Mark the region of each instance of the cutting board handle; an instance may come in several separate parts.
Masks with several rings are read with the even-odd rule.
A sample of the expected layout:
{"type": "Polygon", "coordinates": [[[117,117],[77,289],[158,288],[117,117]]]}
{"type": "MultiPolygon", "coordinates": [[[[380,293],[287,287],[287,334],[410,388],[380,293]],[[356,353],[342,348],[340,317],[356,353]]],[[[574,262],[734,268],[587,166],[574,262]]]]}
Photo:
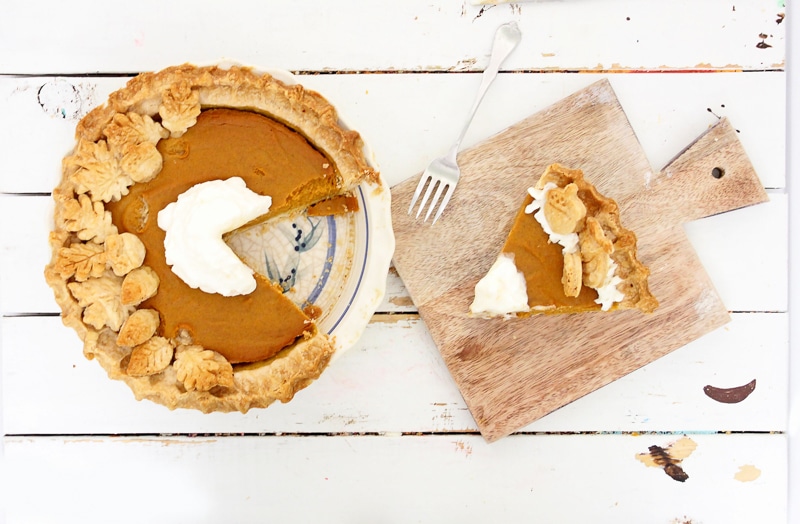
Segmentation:
{"type": "Polygon", "coordinates": [[[649,207],[651,213],[658,212],[664,223],[679,224],[767,201],[768,197],[738,137],[737,132],[726,118],[721,118],[715,125],[679,154],[658,173],[645,183],[645,189],[632,205],[649,207]]]}

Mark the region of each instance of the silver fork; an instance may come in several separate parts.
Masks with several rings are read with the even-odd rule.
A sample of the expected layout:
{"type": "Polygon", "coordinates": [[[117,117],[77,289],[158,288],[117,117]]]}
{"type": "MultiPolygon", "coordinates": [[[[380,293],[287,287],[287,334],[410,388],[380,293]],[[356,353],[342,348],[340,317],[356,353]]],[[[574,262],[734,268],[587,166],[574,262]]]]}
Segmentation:
{"type": "Polygon", "coordinates": [[[437,221],[451,198],[460,177],[460,169],[457,163],[457,156],[461,143],[486,92],[496,76],[502,63],[520,41],[521,33],[515,21],[500,26],[497,30],[494,39],[489,63],[483,74],[478,93],[466,122],[457,140],[446,155],[433,160],[424,171],[414,193],[408,212],[410,215],[426,184],[428,184],[415,218],[419,217],[435,186],[436,191],[423,221],[427,221],[444,191],[444,196],[434,216],[432,224],[437,221]]]}

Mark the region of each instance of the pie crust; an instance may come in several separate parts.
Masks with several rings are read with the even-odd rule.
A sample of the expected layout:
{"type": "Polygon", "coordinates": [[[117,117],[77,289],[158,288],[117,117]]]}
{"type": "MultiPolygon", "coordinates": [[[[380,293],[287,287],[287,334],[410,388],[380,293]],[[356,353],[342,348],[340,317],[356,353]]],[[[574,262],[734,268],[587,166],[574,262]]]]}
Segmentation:
{"type": "MultiPolygon", "coordinates": [[[[317,93],[241,67],[199,67],[187,64],[137,76],[109,97],[107,103],[91,111],[76,125],[76,149],[63,160],[61,183],[54,189],[55,227],[49,236],[53,256],[44,273],[61,309],[64,324],[75,329],[83,341],[85,357],[98,360],[110,378],[125,381],[139,400],[146,399],[174,408],[191,408],[203,411],[242,411],[291,400],[295,393],[319,377],[335,350],[332,338],[313,329],[274,356],[254,363],[232,365],[220,353],[194,344],[186,332],[168,339],[159,335],[159,311],[137,306],[158,292],[159,276],[144,263],[145,247],[135,234],[119,232],[106,205],[121,199],[133,184],[151,181],[161,171],[162,159],[156,147],[160,140],[185,134],[205,108],[231,108],[261,113],[300,133],[335,165],[336,183],[344,195],[363,181],[377,182],[380,175],[367,164],[359,134],[342,126],[332,105],[317,93]]],[[[299,195],[286,213],[314,204],[299,195]]]]}

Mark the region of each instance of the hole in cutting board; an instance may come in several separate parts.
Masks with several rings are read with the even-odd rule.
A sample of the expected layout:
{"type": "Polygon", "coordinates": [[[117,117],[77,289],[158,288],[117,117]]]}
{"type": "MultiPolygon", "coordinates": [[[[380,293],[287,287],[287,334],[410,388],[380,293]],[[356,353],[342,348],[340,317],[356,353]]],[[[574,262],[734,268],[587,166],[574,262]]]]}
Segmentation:
{"type": "Polygon", "coordinates": [[[724,168],[720,167],[714,167],[711,171],[711,175],[716,179],[720,179],[725,175],[725,171],[724,168]]]}

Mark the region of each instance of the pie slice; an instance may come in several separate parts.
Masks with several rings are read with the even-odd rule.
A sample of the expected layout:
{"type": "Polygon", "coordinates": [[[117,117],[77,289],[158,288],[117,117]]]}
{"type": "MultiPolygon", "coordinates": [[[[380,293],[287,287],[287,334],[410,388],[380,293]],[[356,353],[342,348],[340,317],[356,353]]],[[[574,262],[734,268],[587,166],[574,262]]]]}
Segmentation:
{"type": "MultiPolygon", "coordinates": [[[[97,359],[111,377],[125,381],[139,399],[146,398],[168,406],[213,411],[242,411],[279,401],[286,402],[320,375],[334,352],[334,341],[314,324],[321,311],[313,303],[300,307],[284,294],[286,282],[275,282],[255,273],[255,291],[231,295],[205,291],[179,277],[164,249],[166,234],[160,219],[163,209],[205,183],[240,178],[255,195],[270,196],[269,210],[246,225],[293,217],[320,216],[353,212],[359,208],[352,192],[363,181],[379,182],[379,175],[367,163],[359,134],[340,125],[335,109],[320,94],[241,67],[220,68],[185,65],[137,76],[77,124],[75,150],[63,160],[62,180],[52,193],[56,204],[54,230],[50,236],[53,257],[44,274],[53,289],[65,324],[74,328],[83,340],[85,356],[97,359]]],[[[298,228],[297,250],[309,235],[298,228]]]]}
{"type": "Polygon", "coordinates": [[[602,195],[584,177],[582,171],[554,164],[549,166],[534,187],[529,188],[527,196],[517,214],[511,230],[495,263],[475,287],[475,299],[470,308],[471,314],[482,317],[567,313],[637,309],[647,313],[654,311],[658,304],[648,287],[649,270],[637,259],[635,233],[621,226],[618,207],[615,201],[602,195]]]}

